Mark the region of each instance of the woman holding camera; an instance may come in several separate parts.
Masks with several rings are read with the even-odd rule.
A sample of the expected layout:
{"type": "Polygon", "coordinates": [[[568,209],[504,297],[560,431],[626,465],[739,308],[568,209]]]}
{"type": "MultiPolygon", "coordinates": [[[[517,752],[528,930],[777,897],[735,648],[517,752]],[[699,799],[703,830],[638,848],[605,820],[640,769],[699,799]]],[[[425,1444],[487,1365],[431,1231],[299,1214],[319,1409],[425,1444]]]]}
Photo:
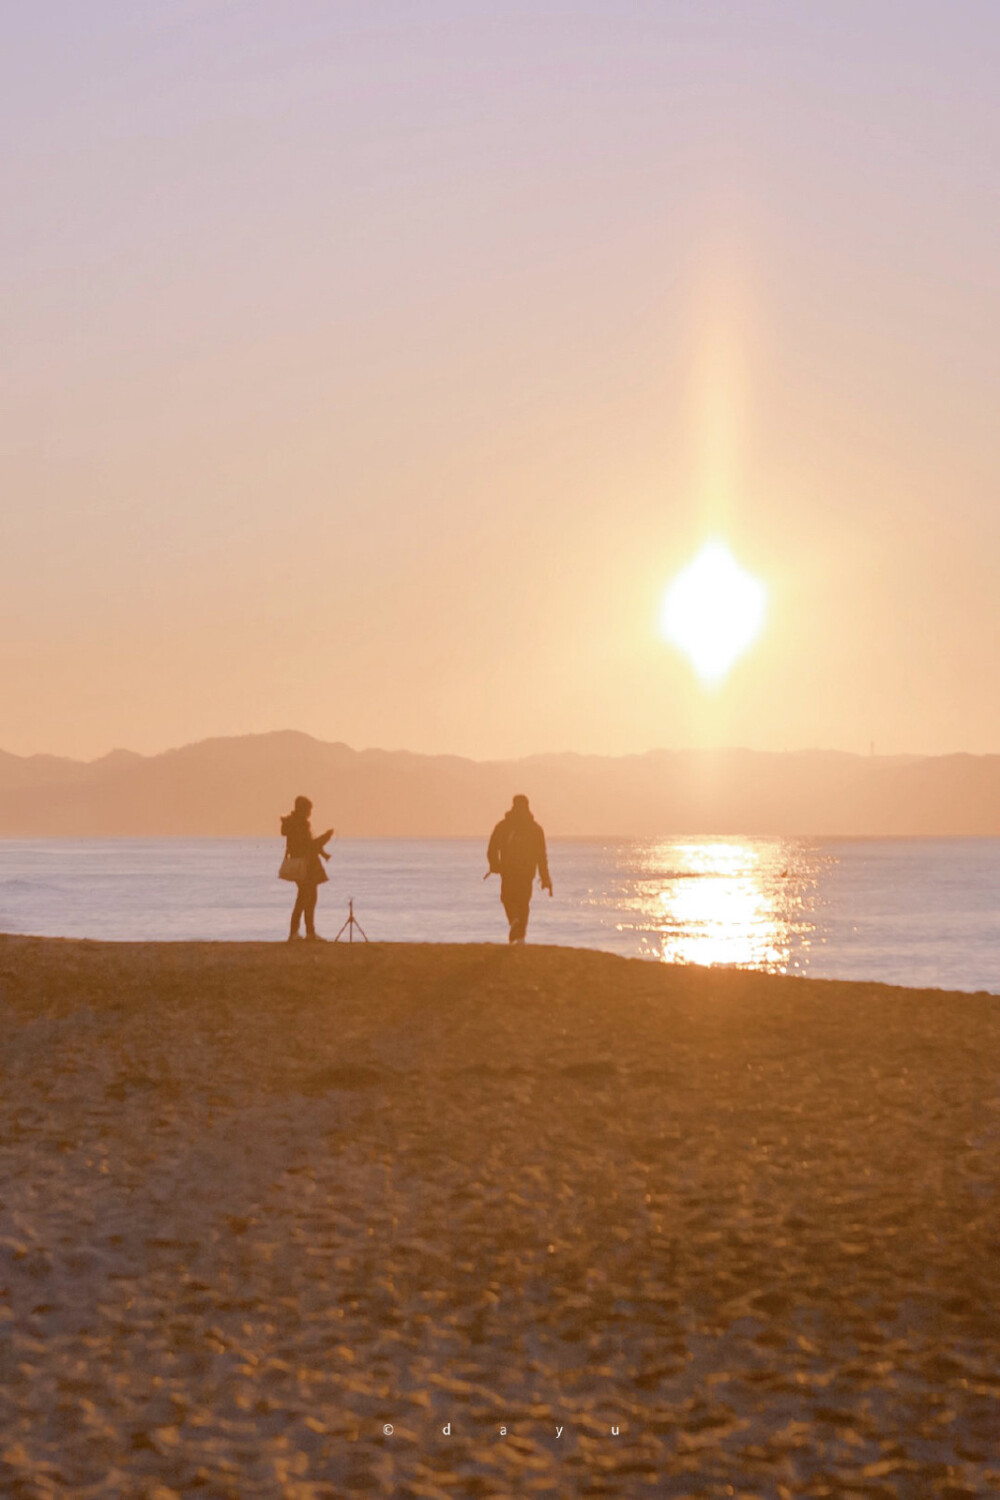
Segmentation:
{"type": "Polygon", "coordinates": [[[330,859],[325,846],[333,835],[332,828],[315,839],[312,834],[309,819],[312,808],[311,800],[299,795],[295,800],[293,811],[281,819],[281,831],[286,839],[286,853],[279,873],[281,877],[295,882],[297,886],[297,897],[292,913],[288,942],[298,939],[300,922],[304,917],[307,940],[319,940],[315,930],[314,919],[319,885],[327,881],[328,877],[321,861],[330,859]]]}

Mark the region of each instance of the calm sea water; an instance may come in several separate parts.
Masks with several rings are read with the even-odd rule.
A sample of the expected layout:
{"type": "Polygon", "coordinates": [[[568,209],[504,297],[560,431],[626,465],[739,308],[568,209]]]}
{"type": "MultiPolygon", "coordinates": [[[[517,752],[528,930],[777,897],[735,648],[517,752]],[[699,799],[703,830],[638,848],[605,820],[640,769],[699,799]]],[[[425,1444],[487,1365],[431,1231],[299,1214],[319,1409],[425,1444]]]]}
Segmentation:
{"type": "MultiPolygon", "coordinates": [[[[1000,839],[800,840],[716,837],[621,841],[551,841],[549,852],[556,897],[537,893],[533,905],[528,941],[590,947],[662,961],[734,965],[769,971],[1000,993],[1000,839]]],[[[283,846],[278,839],[0,840],[0,931],[104,939],[282,939],[295,890],[275,877],[283,846]]],[[[370,939],[400,941],[505,941],[497,878],[486,882],[483,840],[341,840],[334,843],[329,882],[320,892],[319,931],[333,938],[353,896],[356,915],[370,939]]]]}

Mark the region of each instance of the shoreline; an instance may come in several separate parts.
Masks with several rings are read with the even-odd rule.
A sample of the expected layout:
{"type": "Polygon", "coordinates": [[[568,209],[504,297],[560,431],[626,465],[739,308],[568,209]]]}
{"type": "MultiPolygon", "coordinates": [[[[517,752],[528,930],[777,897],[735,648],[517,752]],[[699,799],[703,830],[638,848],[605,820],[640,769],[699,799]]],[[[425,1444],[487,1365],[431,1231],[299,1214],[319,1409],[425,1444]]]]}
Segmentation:
{"type": "Polygon", "coordinates": [[[995,995],[663,965],[583,949],[440,944],[121,943],[0,935],[0,1481],[30,1494],[170,1494],[323,1496],[597,1494],[976,1496],[1000,1484],[995,1448],[1000,1300],[995,1258],[1000,1170],[1000,1014],[995,995]]]}
{"type": "MultiPolygon", "coordinates": [[[[507,952],[510,946],[505,938],[481,941],[454,942],[449,940],[373,939],[339,940],[323,937],[314,945],[304,940],[290,946],[285,935],[253,939],[205,938],[94,938],[0,931],[0,963],[5,943],[73,946],[85,951],[110,950],[162,952],[219,950],[248,955],[287,950],[291,947],[301,954],[338,949],[455,952],[507,952]]],[[[754,976],[764,980],[818,987],[911,994],[915,996],[948,997],[958,1000],[983,999],[1000,1001],[1000,990],[950,988],[945,985],[912,985],[871,978],[841,978],[774,971],[735,963],[702,964],[647,955],[617,954],[612,949],[535,941],[529,937],[521,951],[598,957],[666,972],[721,976],[728,975],[754,976]]]]}
{"type": "MultiPolygon", "coordinates": [[[[663,962],[760,964],[796,975],[969,992],[1000,991],[1000,917],[991,894],[1000,880],[1000,841],[967,840],[940,845],[900,841],[792,848],[786,843],[697,843],[614,849],[584,841],[555,846],[557,899],[533,899],[528,943],[580,946],[663,962]]],[[[21,856],[8,847],[0,875],[0,926],[33,935],[109,941],[279,941],[286,935],[294,893],[275,878],[281,851],[269,842],[180,841],[175,855],[139,843],[129,855],[119,845],[35,846],[21,856]]],[[[507,936],[497,885],[483,880],[483,849],[473,841],[391,842],[347,840],[335,857],[317,906],[319,931],[331,939],[341,930],[351,894],[364,931],[375,941],[495,944],[507,936]]]]}

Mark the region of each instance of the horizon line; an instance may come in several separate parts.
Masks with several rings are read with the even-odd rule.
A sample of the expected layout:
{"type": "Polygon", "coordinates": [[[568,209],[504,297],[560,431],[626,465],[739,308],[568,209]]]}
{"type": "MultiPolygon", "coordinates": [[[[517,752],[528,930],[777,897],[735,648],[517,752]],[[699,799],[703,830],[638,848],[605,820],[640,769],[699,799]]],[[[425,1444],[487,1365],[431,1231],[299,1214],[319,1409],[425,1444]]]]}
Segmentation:
{"type": "Polygon", "coordinates": [[[886,752],[850,750],[814,745],[778,750],[754,748],[746,745],[682,746],[653,745],[641,750],[614,752],[585,751],[570,749],[534,751],[518,755],[478,757],[453,751],[431,751],[373,745],[356,747],[343,740],[328,740],[308,731],[285,728],[230,734],[209,735],[153,751],[137,751],[125,746],[117,746],[89,758],[49,751],[15,752],[0,746],[0,756],[21,761],[51,760],[86,767],[95,766],[115,758],[149,761],[208,745],[283,737],[300,739],[328,748],[345,750],[354,755],[403,755],[420,759],[457,760],[476,765],[522,764],[533,761],[569,758],[609,761],[635,760],[658,754],[711,756],[737,754],[780,757],[820,755],[837,756],[858,760],[888,762],[949,759],[960,757],[985,759],[1000,755],[1000,750],[982,751],[955,750],[935,753],[912,751],[886,752]]]}

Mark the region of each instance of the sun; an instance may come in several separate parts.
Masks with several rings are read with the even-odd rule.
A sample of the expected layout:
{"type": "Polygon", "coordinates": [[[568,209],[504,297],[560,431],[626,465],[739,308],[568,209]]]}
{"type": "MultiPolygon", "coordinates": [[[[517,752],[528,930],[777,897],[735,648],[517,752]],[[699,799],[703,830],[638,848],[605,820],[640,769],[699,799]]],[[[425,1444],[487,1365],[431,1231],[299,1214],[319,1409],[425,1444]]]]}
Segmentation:
{"type": "Polygon", "coordinates": [[[763,584],[740,566],[725,543],[716,540],[707,542],[691,563],[675,577],[664,596],[660,617],[660,635],[686,655],[699,679],[708,686],[718,686],[760,633],[766,611],[766,591],[763,584]]]}

